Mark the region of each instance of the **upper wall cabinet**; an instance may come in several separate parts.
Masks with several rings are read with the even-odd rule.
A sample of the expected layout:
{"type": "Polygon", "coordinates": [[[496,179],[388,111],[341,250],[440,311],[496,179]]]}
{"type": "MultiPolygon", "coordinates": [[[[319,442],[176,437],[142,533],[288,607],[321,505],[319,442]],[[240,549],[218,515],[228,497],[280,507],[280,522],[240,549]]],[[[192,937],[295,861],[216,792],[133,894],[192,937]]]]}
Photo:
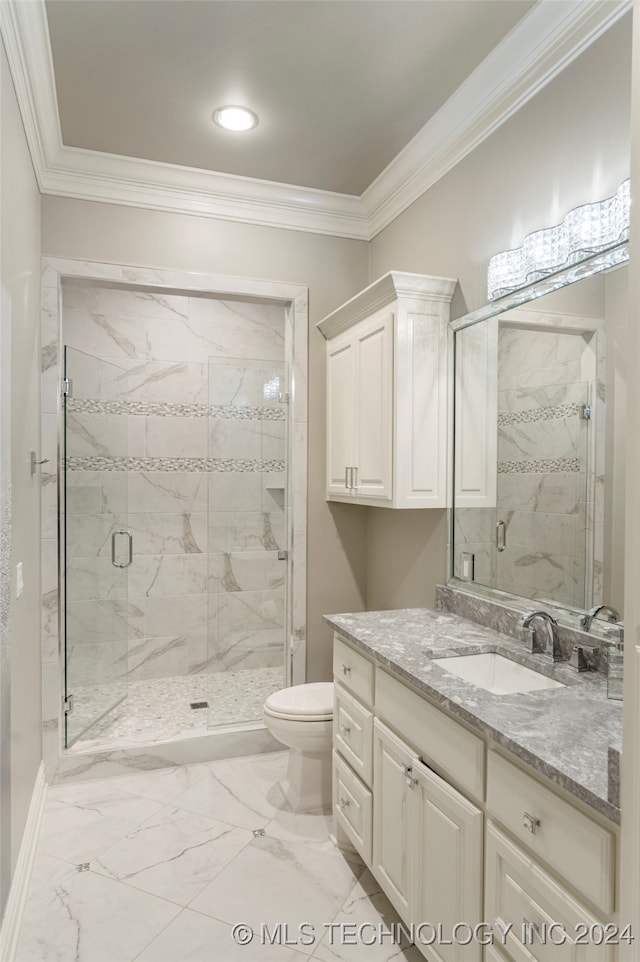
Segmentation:
{"type": "Polygon", "coordinates": [[[447,503],[448,425],[448,324],[451,300],[456,280],[394,271],[385,275],[321,321],[317,326],[327,340],[327,500],[400,508],[445,508],[447,503]]]}

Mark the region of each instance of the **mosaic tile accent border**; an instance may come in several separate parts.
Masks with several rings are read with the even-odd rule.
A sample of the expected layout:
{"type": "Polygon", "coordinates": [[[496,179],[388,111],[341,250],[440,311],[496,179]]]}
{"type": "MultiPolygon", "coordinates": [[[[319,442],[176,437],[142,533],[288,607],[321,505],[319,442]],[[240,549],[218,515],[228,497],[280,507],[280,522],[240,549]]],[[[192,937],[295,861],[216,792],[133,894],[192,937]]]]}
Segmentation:
{"type": "Polygon", "coordinates": [[[580,458],[557,458],[555,459],[547,459],[499,462],[497,468],[499,474],[522,474],[527,473],[534,474],[579,473],[582,469],[580,458]]]}
{"type": "Polygon", "coordinates": [[[567,404],[533,409],[517,412],[498,412],[498,426],[503,426],[521,423],[541,422],[555,420],[567,419],[581,416],[582,409],[582,405],[578,403],[567,404]]]}
{"type": "Polygon", "coordinates": [[[66,461],[67,471],[84,471],[195,472],[218,473],[234,472],[247,473],[274,473],[285,472],[285,460],[201,458],[117,457],[90,456],[86,457],[69,457],[66,461]]]}
{"type": "Polygon", "coordinates": [[[211,405],[188,403],[87,399],[77,399],[69,398],[67,402],[67,410],[74,413],[97,414],[154,416],[159,417],[210,417],[218,419],[249,420],[270,420],[285,421],[287,414],[285,405],[276,406],[228,405],[211,405]]]}

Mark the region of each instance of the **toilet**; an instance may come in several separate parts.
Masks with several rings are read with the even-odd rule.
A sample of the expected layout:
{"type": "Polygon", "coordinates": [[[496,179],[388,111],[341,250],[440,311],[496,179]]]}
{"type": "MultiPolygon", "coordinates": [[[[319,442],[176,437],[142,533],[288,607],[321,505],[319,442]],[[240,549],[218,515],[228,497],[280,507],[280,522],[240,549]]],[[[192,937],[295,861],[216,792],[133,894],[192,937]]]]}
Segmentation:
{"type": "Polygon", "coordinates": [[[303,684],[280,690],[270,695],[264,703],[263,716],[266,727],[275,738],[290,749],[286,776],[280,783],[280,788],[288,805],[296,812],[327,811],[331,806],[331,765],[333,702],[333,682],[303,684]]]}

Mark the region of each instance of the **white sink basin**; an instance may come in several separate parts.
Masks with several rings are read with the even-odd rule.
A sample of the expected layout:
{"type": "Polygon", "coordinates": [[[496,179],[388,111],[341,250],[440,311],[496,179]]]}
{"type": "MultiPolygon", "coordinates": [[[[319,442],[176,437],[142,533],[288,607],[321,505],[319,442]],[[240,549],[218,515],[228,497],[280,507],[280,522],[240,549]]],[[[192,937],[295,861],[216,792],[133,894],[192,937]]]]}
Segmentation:
{"type": "Polygon", "coordinates": [[[519,664],[497,653],[478,653],[473,655],[436,658],[432,659],[434,663],[465,680],[494,694],[509,694],[567,687],[562,683],[525,666],[519,664]]]}

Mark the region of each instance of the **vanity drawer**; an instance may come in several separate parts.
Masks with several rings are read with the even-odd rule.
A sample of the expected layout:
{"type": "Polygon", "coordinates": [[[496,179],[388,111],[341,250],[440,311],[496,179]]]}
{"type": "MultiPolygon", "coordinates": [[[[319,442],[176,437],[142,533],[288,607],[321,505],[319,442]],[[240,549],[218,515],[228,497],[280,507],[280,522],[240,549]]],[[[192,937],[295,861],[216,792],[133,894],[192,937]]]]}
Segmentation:
{"type": "Polygon", "coordinates": [[[605,923],[591,915],[589,911],[566,892],[542,868],[489,821],[487,825],[486,844],[485,918],[501,941],[505,931],[506,950],[510,958],[519,962],[578,962],[612,962],[615,956],[615,946],[597,943],[601,934],[606,935],[605,923]]]}
{"type": "Polygon", "coordinates": [[[334,818],[336,823],[344,832],[367,865],[371,865],[372,845],[372,793],[357,777],[335,750],[333,756],[333,780],[334,818]]]}
{"type": "Polygon", "coordinates": [[[605,913],[610,914],[614,909],[615,835],[575,808],[546,787],[501,756],[491,750],[488,761],[487,806],[489,813],[502,823],[521,843],[562,876],[579,892],[605,913]]]}
{"type": "Polygon", "coordinates": [[[485,748],[483,740],[467,730],[440,710],[382,670],[378,669],[376,681],[376,712],[412,744],[427,764],[450,780],[473,798],[482,801],[484,797],[485,768],[484,764],[485,748]]]}
{"type": "Polygon", "coordinates": [[[369,706],[373,706],[374,684],[374,664],[346,644],[337,635],[334,635],[333,668],[334,678],[369,706]]]}
{"type": "Polygon", "coordinates": [[[365,708],[337,683],[335,689],[333,728],[333,744],[355,772],[367,785],[371,786],[372,774],[372,747],[373,713],[365,708]]]}

